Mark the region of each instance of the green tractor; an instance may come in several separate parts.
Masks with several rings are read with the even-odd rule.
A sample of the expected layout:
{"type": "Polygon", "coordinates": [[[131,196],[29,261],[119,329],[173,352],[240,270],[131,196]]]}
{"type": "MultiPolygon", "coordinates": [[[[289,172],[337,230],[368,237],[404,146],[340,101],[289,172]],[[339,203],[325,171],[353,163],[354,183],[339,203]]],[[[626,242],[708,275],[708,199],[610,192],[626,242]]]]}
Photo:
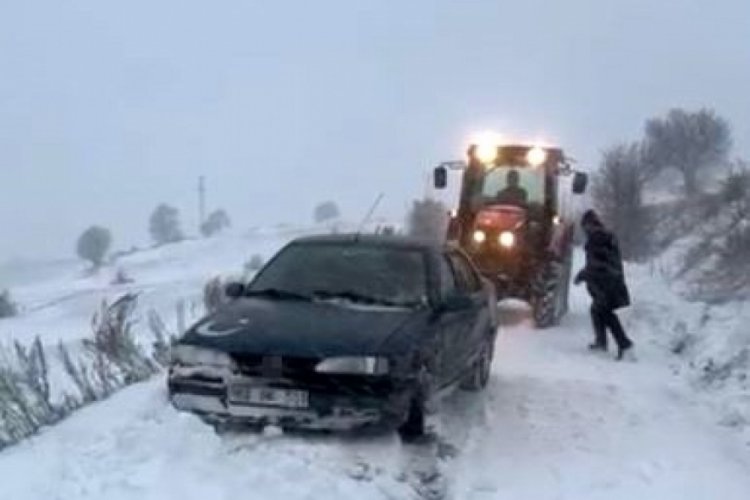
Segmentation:
{"type": "Polygon", "coordinates": [[[543,328],[555,325],[567,311],[575,224],[569,195],[584,193],[588,182],[587,174],[573,170],[569,160],[561,149],[526,145],[493,145],[474,144],[469,147],[467,161],[445,162],[434,169],[434,186],[439,189],[447,188],[449,170],[461,170],[461,182],[458,208],[451,217],[447,238],[454,241],[471,256],[481,272],[496,286],[499,298],[520,298],[530,303],[536,327],[543,328]]]}

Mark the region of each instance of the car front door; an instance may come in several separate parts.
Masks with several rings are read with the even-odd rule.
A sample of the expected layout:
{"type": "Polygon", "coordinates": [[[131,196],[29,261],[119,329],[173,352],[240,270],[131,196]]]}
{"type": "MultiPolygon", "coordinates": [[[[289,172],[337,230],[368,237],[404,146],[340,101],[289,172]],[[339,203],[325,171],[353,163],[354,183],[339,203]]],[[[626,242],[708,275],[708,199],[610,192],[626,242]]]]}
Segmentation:
{"type": "Polygon", "coordinates": [[[470,298],[470,305],[461,312],[462,323],[456,333],[452,349],[455,354],[455,370],[459,375],[468,373],[480,351],[487,328],[488,315],[487,301],[481,280],[466,256],[456,251],[451,251],[448,256],[454,272],[458,292],[470,298]]]}
{"type": "MultiPolygon", "coordinates": [[[[445,308],[441,312],[439,318],[439,335],[440,351],[437,357],[439,369],[438,379],[440,387],[455,383],[462,373],[457,350],[464,348],[462,338],[468,333],[467,320],[467,311],[462,309],[445,308]]],[[[439,269],[440,281],[440,301],[450,300],[461,293],[458,286],[458,277],[448,254],[440,255],[439,269]]]]}

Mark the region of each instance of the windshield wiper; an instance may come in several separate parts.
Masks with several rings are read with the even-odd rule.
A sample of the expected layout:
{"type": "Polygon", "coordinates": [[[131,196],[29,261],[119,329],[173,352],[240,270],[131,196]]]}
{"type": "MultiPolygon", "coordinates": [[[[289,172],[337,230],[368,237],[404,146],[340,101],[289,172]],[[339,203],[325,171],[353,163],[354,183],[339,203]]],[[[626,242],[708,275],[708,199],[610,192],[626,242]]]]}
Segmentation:
{"type": "Polygon", "coordinates": [[[256,296],[263,296],[281,300],[293,300],[308,301],[312,300],[312,297],[299,293],[281,289],[273,288],[264,288],[266,289],[254,290],[247,290],[244,295],[249,297],[256,296]]]}
{"type": "Polygon", "coordinates": [[[344,299],[352,302],[366,304],[373,304],[397,307],[414,307],[416,303],[399,302],[380,297],[376,297],[349,290],[339,291],[317,290],[313,292],[312,296],[323,300],[334,299],[344,299]]]}

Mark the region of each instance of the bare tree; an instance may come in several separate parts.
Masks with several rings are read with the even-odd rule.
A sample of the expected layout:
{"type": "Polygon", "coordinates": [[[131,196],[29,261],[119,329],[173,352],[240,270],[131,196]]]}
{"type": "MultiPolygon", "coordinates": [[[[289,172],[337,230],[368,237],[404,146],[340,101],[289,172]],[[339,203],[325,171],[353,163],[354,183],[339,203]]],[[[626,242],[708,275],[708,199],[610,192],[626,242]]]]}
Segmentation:
{"type": "Polygon", "coordinates": [[[181,241],[184,237],[180,226],[179,211],[175,208],[166,204],[159,204],[150,217],[149,224],[149,231],[154,242],[159,245],[181,241]]]}
{"type": "Polygon", "coordinates": [[[443,241],[446,236],[448,221],[448,210],[442,202],[432,199],[426,198],[421,200],[415,200],[408,215],[407,221],[408,235],[416,237],[436,241],[443,241]]]}
{"type": "Polygon", "coordinates": [[[643,204],[643,188],[650,175],[649,165],[645,159],[642,147],[637,143],[617,145],[605,151],[600,168],[594,176],[592,193],[595,205],[608,225],[615,233],[619,239],[624,259],[638,259],[646,255],[649,250],[649,220],[648,213],[643,204]]]}
{"type": "Polygon", "coordinates": [[[717,166],[726,163],[732,144],[731,128],[727,121],[710,109],[702,109],[696,112],[689,112],[682,109],[672,109],[664,118],[654,118],[647,121],[645,128],[645,146],[650,162],[659,169],[674,168],[683,175],[685,193],[694,196],[700,189],[700,173],[709,167],[717,166]]]}
{"type": "Polygon", "coordinates": [[[99,268],[103,262],[105,256],[110,247],[112,239],[110,231],[108,229],[98,226],[91,226],[80,235],[77,242],[77,253],[80,258],[90,261],[94,268],[99,268]]]}

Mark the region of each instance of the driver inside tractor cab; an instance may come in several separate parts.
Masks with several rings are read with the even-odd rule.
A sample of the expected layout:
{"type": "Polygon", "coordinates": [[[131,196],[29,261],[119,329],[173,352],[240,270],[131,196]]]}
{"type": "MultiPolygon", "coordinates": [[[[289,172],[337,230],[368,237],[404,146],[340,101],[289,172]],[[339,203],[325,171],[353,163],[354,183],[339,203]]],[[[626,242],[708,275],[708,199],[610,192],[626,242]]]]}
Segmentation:
{"type": "Polygon", "coordinates": [[[520,176],[518,170],[512,169],[507,172],[506,179],[506,184],[504,188],[497,192],[496,198],[496,202],[502,204],[507,204],[521,206],[525,206],[528,199],[528,191],[520,185],[520,176]]]}
{"type": "Polygon", "coordinates": [[[491,167],[485,170],[484,175],[476,186],[473,195],[481,207],[489,205],[510,205],[535,212],[545,205],[545,169],[512,164],[491,167]]]}

